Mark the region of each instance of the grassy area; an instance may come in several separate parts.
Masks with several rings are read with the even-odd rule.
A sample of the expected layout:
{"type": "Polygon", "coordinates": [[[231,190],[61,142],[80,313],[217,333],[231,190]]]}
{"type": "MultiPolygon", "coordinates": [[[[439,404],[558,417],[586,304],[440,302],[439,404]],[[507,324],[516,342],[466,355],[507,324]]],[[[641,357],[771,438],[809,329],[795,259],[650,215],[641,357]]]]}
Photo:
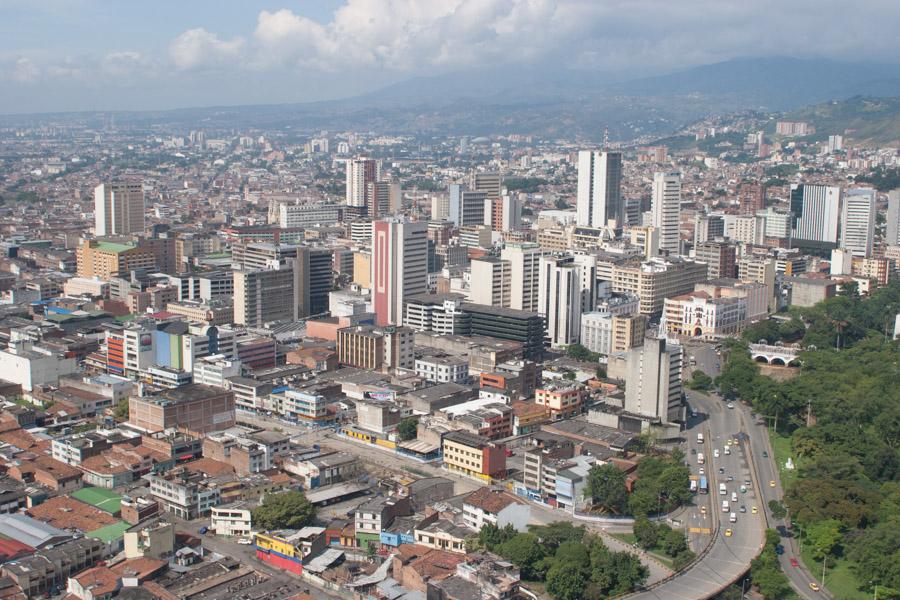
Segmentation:
{"type": "MultiPolygon", "coordinates": [[[[664,554],[653,551],[645,551],[650,555],[657,559],[670,569],[673,569],[673,559],[664,554]]],[[[633,533],[611,533],[610,535],[630,545],[632,545],[637,541],[633,533]]]]}
{"type": "Polygon", "coordinates": [[[791,457],[791,442],[790,437],[775,433],[771,427],[769,429],[769,435],[774,454],[774,458],[778,468],[782,485],[782,489],[785,489],[796,480],[797,475],[796,462],[796,458],[793,458],[795,465],[795,470],[786,470],[784,466],[788,458],[791,457]]]}
{"type": "MultiPolygon", "coordinates": [[[[858,589],[860,584],[851,570],[849,561],[842,559],[835,559],[829,558],[826,565],[825,580],[826,588],[832,593],[834,597],[843,600],[867,600],[871,595],[858,589]]],[[[821,581],[822,571],[822,562],[814,560],[809,549],[805,546],[800,557],[817,581],[821,581]]]]}

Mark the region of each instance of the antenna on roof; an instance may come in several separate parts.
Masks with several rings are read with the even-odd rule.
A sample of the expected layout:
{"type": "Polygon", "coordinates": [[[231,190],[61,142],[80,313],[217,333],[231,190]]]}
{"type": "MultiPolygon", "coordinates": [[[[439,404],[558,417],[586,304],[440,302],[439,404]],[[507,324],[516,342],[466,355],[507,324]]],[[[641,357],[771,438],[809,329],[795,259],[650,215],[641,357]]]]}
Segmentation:
{"type": "Polygon", "coordinates": [[[604,130],[603,147],[604,150],[608,150],[609,146],[609,133],[608,126],[605,126],[604,130]]]}

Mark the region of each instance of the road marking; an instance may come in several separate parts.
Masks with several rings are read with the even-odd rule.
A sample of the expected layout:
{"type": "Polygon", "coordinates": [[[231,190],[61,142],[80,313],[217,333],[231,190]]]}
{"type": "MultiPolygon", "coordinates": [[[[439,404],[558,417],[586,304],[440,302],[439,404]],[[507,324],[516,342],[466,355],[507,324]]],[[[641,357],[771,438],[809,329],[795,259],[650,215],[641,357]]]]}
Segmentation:
{"type": "Polygon", "coordinates": [[[709,534],[711,533],[711,529],[707,528],[701,528],[693,527],[688,529],[690,533],[709,534]]]}

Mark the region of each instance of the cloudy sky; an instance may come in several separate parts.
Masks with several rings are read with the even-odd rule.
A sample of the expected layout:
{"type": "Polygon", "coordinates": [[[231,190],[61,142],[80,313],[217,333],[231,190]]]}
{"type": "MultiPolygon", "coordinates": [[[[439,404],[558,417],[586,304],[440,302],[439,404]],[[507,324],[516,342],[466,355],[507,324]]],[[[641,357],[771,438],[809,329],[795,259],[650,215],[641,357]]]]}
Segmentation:
{"type": "Polygon", "coordinates": [[[295,102],[343,97],[371,90],[413,76],[505,65],[555,66],[641,74],[657,73],[739,57],[773,55],[899,62],[900,0],[507,0],[0,0],[0,113],[82,110],[133,110],[197,106],[295,102]]]}

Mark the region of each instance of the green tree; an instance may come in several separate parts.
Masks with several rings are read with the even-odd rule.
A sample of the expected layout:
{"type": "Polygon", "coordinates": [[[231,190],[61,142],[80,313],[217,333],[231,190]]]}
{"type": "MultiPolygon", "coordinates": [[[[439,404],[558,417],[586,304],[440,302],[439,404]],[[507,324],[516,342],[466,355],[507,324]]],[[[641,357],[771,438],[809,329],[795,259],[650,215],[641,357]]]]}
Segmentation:
{"type": "Polygon", "coordinates": [[[812,549],[813,557],[817,560],[821,561],[827,556],[834,555],[842,539],[841,528],[841,523],[835,519],[828,519],[811,524],[808,526],[805,532],[809,543],[812,549]]]}
{"type": "Polygon", "coordinates": [[[583,526],[574,526],[571,522],[565,521],[557,521],[544,525],[529,525],[529,532],[535,535],[539,538],[541,544],[546,548],[548,552],[554,552],[564,543],[572,541],[580,543],[584,538],[585,534],[585,530],[583,526]]]}
{"type": "Polygon", "coordinates": [[[693,370],[691,379],[687,382],[687,386],[691,389],[701,391],[706,391],[712,388],[713,384],[713,381],[711,377],[701,370],[693,370]]]}
{"type": "Polygon", "coordinates": [[[686,538],[683,532],[677,529],[670,529],[666,533],[665,538],[660,540],[663,551],[669,556],[674,558],[683,552],[689,549],[686,538]]]}
{"type": "Polygon", "coordinates": [[[858,581],[864,583],[867,590],[872,591],[872,587],[876,584],[900,590],[900,541],[900,522],[897,518],[898,513],[894,513],[895,520],[882,523],[861,532],[855,536],[847,543],[846,552],[847,557],[852,561],[851,569],[856,574],[858,581]]]}
{"type": "Polygon", "coordinates": [[[541,578],[541,563],[545,555],[543,549],[536,536],[530,533],[519,533],[496,547],[496,552],[520,568],[521,577],[528,580],[537,580],[541,578]]]}
{"type": "Polygon", "coordinates": [[[788,514],[782,503],[775,499],[769,501],[768,505],[773,517],[777,519],[783,519],[788,514]]]}
{"type": "Polygon", "coordinates": [[[122,398],[116,405],[114,411],[114,418],[118,421],[124,421],[128,420],[129,416],[129,402],[128,398],[122,398]]]}
{"type": "Polygon", "coordinates": [[[556,600],[581,600],[584,596],[584,591],[589,581],[588,575],[577,565],[560,562],[555,562],[547,574],[546,585],[548,593],[556,600]]]}
{"type": "Polygon", "coordinates": [[[689,565],[696,558],[696,554],[692,551],[688,549],[686,549],[673,558],[673,568],[675,571],[679,571],[683,569],[689,565]]]}
{"type": "Polygon", "coordinates": [[[407,417],[400,421],[398,425],[398,433],[401,440],[406,441],[414,439],[417,437],[417,432],[418,420],[414,417],[407,417]]]}
{"type": "Polygon", "coordinates": [[[645,516],[640,516],[635,519],[633,527],[633,533],[639,546],[647,550],[654,548],[657,544],[659,540],[659,534],[657,526],[653,523],[645,516]]]}
{"type": "Polygon", "coordinates": [[[481,529],[478,534],[478,538],[481,544],[489,550],[493,551],[496,547],[515,536],[517,532],[510,523],[502,529],[491,523],[487,523],[481,529]]]}
{"type": "Polygon", "coordinates": [[[592,352],[582,345],[577,343],[567,346],[566,352],[569,357],[579,360],[593,362],[597,362],[600,357],[599,353],[592,352]]]}
{"type": "Polygon", "coordinates": [[[589,471],[584,493],[585,497],[590,499],[595,504],[614,512],[621,513],[627,502],[626,477],[624,472],[611,463],[598,466],[593,466],[589,471]]]}
{"type": "Polygon", "coordinates": [[[264,531],[287,528],[298,529],[310,524],[315,517],[316,511],[315,506],[308,501],[303,493],[294,490],[275,494],[266,495],[262,503],[251,512],[254,527],[264,531]]]}

